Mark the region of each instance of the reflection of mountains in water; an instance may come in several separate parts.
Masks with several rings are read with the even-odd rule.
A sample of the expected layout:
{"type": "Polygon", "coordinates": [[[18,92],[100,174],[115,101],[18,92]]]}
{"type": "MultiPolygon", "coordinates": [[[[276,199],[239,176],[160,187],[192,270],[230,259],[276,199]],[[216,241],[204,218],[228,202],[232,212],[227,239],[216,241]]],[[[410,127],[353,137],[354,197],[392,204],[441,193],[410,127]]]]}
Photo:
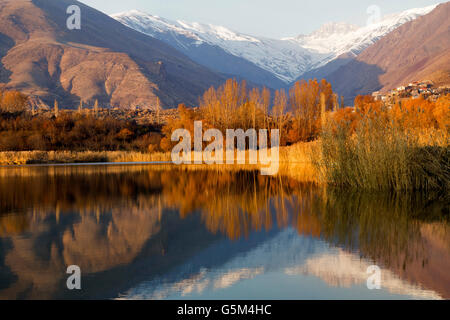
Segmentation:
{"type": "MultiPolygon", "coordinates": [[[[448,225],[439,222],[440,212],[448,208],[448,202],[430,201],[424,204],[416,199],[385,195],[341,194],[281,177],[262,177],[256,172],[221,172],[170,170],[162,168],[136,166],[131,168],[64,168],[49,172],[49,168],[38,174],[33,170],[16,174],[3,175],[0,183],[0,297],[38,297],[115,298],[120,291],[127,297],[142,295],[153,297],[170,295],[175,284],[186,285],[191,278],[208,279],[210,286],[225,287],[244,279],[275,270],[283,270],[287,273],[309,266],[307,259],[334,252],[327,243],[355,252],[388,268],[409,281],[435,290],[446,298],[450,281],[443,271],[449,268],[448,225]],[[79,296],[65,290],[65,267],[77,263],[87,276],[83,278],[83,293],[79,296]],[[433,224],[420,221],[422,212],[433,213],[433,224]],[[141,291],[150,283],[157,284],[160,291],[141,291]]],[[[309,268],[302,271],[324,278],[330,283],[345,284],[347,280],[309,268]]]]}
{"type": "MultiPolygon", "coordinates": [[[[213,245],[187,262],[161,277],[142,283],[120,297],[124,299],[161,299],[186,297],[208,297],[209,293],[222,289],[226,289],[239,282],[270,273],[279,272],[292,276],[299,275],[314,276],[321,279],[331,286],[338,287],[350,287],[354,285],[365,285],[368,277],[366,270],[372,263],[368,260],[338,248],[331,247],[325,242],[311,237],[299,236],[295,230],[288,228],[257,244],[258,234],[248,240],[255,243],[251,246],[246,246],[248,250],[242,252],[241,242],[222,241],[213,245]]],[[[387,269],[382,269],[382,288],[392,294],[397,294],[419,299],[440,299],[441,295],[431,290],[424,290],[418,286],[410,284],[387,269]]],[[[298,283],[298,291],[307,296],[308,292],[298,283]]],[[[274,298],[268,291],[265,296],[269,298],[274,298]]]]}

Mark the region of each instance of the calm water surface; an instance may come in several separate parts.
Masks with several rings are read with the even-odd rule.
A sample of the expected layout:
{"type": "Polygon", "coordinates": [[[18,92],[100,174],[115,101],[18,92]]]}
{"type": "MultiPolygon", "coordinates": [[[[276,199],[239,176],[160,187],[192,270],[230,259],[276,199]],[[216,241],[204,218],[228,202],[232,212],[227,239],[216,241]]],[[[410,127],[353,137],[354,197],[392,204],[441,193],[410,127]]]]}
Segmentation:
{"type": "Polygon", "coordinates": [[[349,192],[345,193],[299,182],[286,177],[263,177],[256,171],[222,171],[188,170],[167,165],[115,165],[111,166],[58,166],[22,168],[0,168],[0,299],[116,299],[436,299],[450,299],[450,232],[448,195],[430,194],[415,194],[399,195],[349,192]],[[79,265],[82,272],[82,291],[69,291],[66,286],[68,265],[79,265]],[[378,265],[381,269],[381,290],[368,290],[366,269],[371,265],[378,265]]]}

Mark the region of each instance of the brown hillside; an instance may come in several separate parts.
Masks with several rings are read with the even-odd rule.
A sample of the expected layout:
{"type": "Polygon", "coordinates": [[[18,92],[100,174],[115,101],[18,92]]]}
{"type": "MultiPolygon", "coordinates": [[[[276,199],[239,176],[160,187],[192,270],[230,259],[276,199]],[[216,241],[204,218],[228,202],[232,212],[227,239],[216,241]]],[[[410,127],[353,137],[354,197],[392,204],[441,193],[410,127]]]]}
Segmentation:
{"type": "Polygon", "coordinates": [[[348,99],[352,99],[358,94],[366,94],[378,90],[386,91],[407,83],[418,80],[432,80],[437,85],[450,84],[450,1],[440,5],[429,14],[407,23],[387,35],[365,50],[354,60],[339,69],[328,77],[337,91],[348,99]]]}
{"type": "Polygon", "coordinates": [[[81,99],[88,104],[97,99],[103,104],[125,107],[139,106],[154,107],[157,95],[166,106],[174,106],[181,102],[195,104],[199,95],[210,86],[217,84],[222,80],[219,76],[193,62],[171,47],[158,40],[128,28],[102,13],[76,1],[62,0],[0,0],[0,81],[8,88],[19,89],[30,95],[42,97],[47,103],[52,103],[55,98],[65,106],[75,107],[81,99]],[[76,3],[81,9],[81,30],[68,30],[66,26],[66,7],[76,3]]]}

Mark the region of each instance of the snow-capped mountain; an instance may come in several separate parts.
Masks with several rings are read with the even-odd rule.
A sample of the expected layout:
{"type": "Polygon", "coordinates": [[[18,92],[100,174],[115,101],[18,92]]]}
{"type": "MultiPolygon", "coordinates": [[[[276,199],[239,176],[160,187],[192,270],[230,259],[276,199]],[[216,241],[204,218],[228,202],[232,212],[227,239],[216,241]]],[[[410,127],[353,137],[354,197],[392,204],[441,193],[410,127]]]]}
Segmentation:
{"type": "Polygon", "coordinates": [[[419,8],[407,10],[398,14],[389,15],[383,18],[379,21],[362,27],[344,23],[332,23],[326,24],[316,31],[308,35],[303,35],[293,38],[286,38],[283,40],[296,42],[302,47],[317,52],[330,55],[328,58],[321,61],[320,65],[314,67],[318,67],[327,63],[343,54],[350,53],[355,56],[387,34],[396,29],[405,23],[427,14],[431,12],[438,5],[434,5],[423,8],[419,8]]]}
{"type": "Polygon", "coordinates": [[[220,65],[220,61],[210,62],[213,51],[219,48],[227,54],[250,62],[255,66],[268,72],[285,83],[292,82],[306,72],[322,66],[346,53],[356,55],[388,33],[405,23],[432,11],[436,5],[423,8],[413,9],[384,17],[378,22],[362,27],[345,23],[328,23],[309,35],[301,35],[293,38],[273,39],[248,35],[233,31],[225,27],[208,24],[192,23],[179,20],[173,21],[134,10],[129,12],[112,15],[113,18],[134,29],[164,41],[180,50],[194,60],[223,73],[235,74],[246,79],[246,72],[238,68],[234,71],[230,61],[224,61],[225,65],[220,65]]]}
{"type": "MultiPolygon", "coordinates": [[[[146,299],[155,300],[189,298],[210,298],[219,292],[224,291],[245,281],[246,285],[240,290],[244,296],[255,289],[251,280],[258,276],[259,279],[289,276],[291,289],[296,292],[298,299],[310,299],[313,294],[308,288],[302,288],[302,282],[309,283],[315,281],[319,284],[323,280],[328,286],[343,289],[367,284],[367,269],[373,262],[356,254],[332,246],[321,240],[310,237],[299,236],[296,230],[288,229],[280,232],[273,237],[248,250],[233,254],[223,263],[213,265],[205,262],[205,256],[209,257],[206,261],[215,261],[210,257],[219,254],[226,247],[230,253],[240,244],[227,242],[221,242],[211,246],[207,251],[196,256],[185,263],[161,276],[143,282],[121,295],[119,299],[146,299]]],[[[402,279],[387,268],[382,268],[383,294],[394,294],[400,297],[408,297],[418,299],[443,299],[439,293],[402,279]]],[[[267,299],[274,299],[269,290],[262,295],[267,299]]],[[[327,298],[337,298],[331,292],[327,298]]],[[[370,294],[368,289],[365,294],[370,294]]]]}
{"type": "MultiPolygon", "coordinates": [[[[217,53],[211,48],[219,48],[235,57],[243,59],[268,72],[286,84],[310,68],[315,63],[317,54],[303,48],[293,41],[289,41],[255,37],[235,32],[221,26],[203,24],[180,21],[171,21],[134,10],[126,13],[113,15],[112,17],[124,24],[136,30],[152,36],[168,43],[180,50],[192,59],[200,63],[204,63],[215,57],[207,54],[198,54],[198,51],[203,51],[217,53]]],[[[220,61],[216,61],[210,67],[217,68],[221,66],[220,61]]],[[[224,62],[227,69],[233,68],[231,64],[224,62]]],[[[224,70],[215,70],[223,73],[224,70]]],[[[239,76],[245,77],[244,73],[239,76]]]]}

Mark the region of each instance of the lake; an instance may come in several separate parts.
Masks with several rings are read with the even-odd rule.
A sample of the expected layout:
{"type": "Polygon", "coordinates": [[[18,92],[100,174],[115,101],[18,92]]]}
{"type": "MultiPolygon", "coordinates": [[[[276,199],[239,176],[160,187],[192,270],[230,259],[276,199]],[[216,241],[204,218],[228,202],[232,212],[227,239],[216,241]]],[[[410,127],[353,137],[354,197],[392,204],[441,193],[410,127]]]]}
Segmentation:
{"type": "Polygon", "coordinates": [[[203,166],[182,167],[161,165],[106,165],[12,167],[0,168],[0,299],[450,299],[450,232],[448,195],[426,193],[408,193],[402,194],[341,191],[310,183],[303,183],[286,176],[262,177],[258,170],[207,170],[203,166]],[[68,277],[67,268],[72,265],[80,266],[82,290],[68,290],[66,283],[68,277]],[[368,289],[368,278],[379,275],[380,289],[368,289]],[[369,266],[377,266],[379,273],[367,273],[369,266]]]}

